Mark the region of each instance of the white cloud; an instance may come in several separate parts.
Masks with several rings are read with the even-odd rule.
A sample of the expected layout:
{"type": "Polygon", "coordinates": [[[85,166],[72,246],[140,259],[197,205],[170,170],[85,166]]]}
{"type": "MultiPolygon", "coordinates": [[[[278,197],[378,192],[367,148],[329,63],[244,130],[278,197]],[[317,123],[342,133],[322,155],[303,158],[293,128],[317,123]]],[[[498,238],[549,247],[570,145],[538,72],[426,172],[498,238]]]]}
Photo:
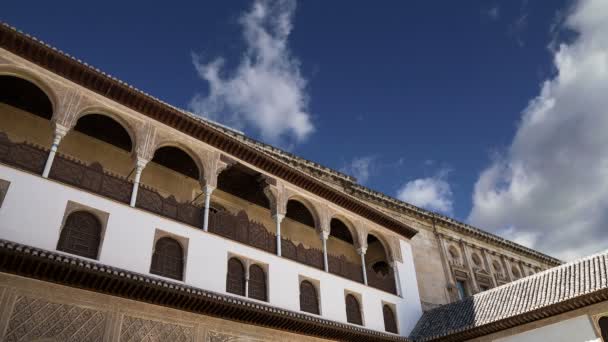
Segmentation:
{"type": "Polygon", "coordinates": [[[448,170],[443,170],[433,177],[421,178],[410,181],[403,185],[398,191],[396,197],[401,200],[417,206],[451,215],[453,211],[453,195],[450,185],[447,181],[448,170]]]}
{"type": "Polygon", "coordinates": [[[252,128],[264,139],[272,143],[297,142],[304,140],[315,130],[308,108],[307,82],[300,72],[299,61],[292,56],[288,48],[288,39],[293,27],[293,18],[296,6],[295,0],[286,0],[274,1],[258,0],[253,5],[249,12],[245,13],[240,19],[247,48],[237,68],[230,73],[223,72],[225,59],[221,58],[206,62],[199,55],[193,55],[193,62],[200,77],[209,84],[209,94],[196,94],[192,99],[189,106],[193,112],[239,129],[252,128]]]}
{"type": "Polygon", "coordinates": [[[341,171],[354,177],[355,177],[360,184],[365,184],[369,180],[372,170],[373,162],[376,158],[373,156],[365,156],[361,157],[355,158],[347,165],[342,168],[341,167],[341,171]]]}
{"type": "Polygon", "coordinates": [[[608,27],[608,2],[599,0],[577,2],[565,20],[565,26],[579,34],[570,44],[562,44],[553,52],[556,75],[543,83],[540,93],[523,112],[521,121],[513,141],[503,157],[498,159],[482,172],[475,186],[473,197],[473,207],[468,220],[473,224],[490,229],[499,234],[517,239],[525,244],[565,259],[570,259],[608,248],[608,133],[608,27]]]}

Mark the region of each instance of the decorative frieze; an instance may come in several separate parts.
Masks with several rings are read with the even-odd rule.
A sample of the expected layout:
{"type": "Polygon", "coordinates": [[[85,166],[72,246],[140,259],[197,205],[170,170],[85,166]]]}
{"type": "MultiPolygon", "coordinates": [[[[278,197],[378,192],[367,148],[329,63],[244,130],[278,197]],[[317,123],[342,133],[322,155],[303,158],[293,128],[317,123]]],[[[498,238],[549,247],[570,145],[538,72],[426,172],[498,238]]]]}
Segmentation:
{"type": "Polygon", "coordinates": [[[129,316],[125,315],[122,320],[120,338],[120,342],[161,342],[165,341],[180,342],[190,342],[194,341],[195,335],[195,327],[169,323],[129,316]]]}

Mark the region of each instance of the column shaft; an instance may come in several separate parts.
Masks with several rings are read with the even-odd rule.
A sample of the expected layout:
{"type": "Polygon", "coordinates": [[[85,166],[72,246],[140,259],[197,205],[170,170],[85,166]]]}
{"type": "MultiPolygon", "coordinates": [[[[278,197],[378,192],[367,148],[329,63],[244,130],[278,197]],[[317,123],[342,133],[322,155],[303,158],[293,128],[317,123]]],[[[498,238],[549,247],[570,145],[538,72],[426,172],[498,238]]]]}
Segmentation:
{"type": "Polygon", "coordinates": [[[281,214],[276,214],[272,216],[274,216],[276,227],[276,243],[277,247],[276,252],[277,250],[277,256],[281,256],[282,255],[281,250],[282,241],[281,234],[281,224],[282,220],[285,216],[281,214]]]}
{"type": "Polygon", "coordinates": [[[53,162],[56,153],[60,142],[67,132],[67,128],[56,123],[54,131],[54,135],[52,144],[42,175],[43,178],[48,178],[53,162]]]}
{"type": "Polygon", "coordinates": [[[367,274],[366,269],[366,265],[365,258],[366,248],[361,248],[357,250],[360,255],[361,259],[362,266],[362,270],[364,283],[366,285],[368,285],[367,274]]]}
{"type": "Polygon", "coordinates": [[[213,187],[209,186],[204,186],[203,190],[205,193],[204,213],[203,224],[203,229],[206,233],[208,230],[209,215],[210,203],[211,195],[214,189],[213,187]]]}
{"type": "Polygon", "coordinates": [[[323,251],[324,264],[324,268],[325,272],[329,272],[328,260],[327,245],[327,239],[329,235],[330,234],[324,231],[319,235],[321,235],[323,251]]]}
{"type": "Polygon", "coordinates": [[[135,207],[137,198],[138,190],[140,182],[142,172],[145,165],[145,163],[143,163],[138,160],[135,173],[134,180],[131,197],[130,201],[130,205],[131,207],[135,207]]]}

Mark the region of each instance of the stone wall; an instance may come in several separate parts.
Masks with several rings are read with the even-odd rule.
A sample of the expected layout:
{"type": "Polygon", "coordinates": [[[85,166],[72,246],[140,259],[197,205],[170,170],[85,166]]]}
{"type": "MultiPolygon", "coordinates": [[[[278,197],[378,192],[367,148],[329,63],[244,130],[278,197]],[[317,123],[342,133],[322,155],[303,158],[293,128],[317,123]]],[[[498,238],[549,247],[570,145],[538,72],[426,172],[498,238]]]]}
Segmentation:
{"type": "Polygon", "coordinates": [[[142,341],[209,342],[306,341],[322,341],[324,340],[251,325],[243,324],[110,296],[16,276],[0,273],[0,341],[97,341],[101,342],[118,341],[142,341]]]}

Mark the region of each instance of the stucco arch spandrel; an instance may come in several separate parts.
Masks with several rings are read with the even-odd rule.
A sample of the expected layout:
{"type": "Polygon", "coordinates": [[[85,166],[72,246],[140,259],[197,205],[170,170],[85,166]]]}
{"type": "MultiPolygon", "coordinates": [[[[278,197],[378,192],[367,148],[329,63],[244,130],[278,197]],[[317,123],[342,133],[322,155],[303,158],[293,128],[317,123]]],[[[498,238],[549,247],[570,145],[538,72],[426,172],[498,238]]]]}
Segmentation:
{"type": "Polygon", "coordinates": [[[0,76],[14,76],[30,82],[42,90],[47,96],[52,105],[53,113],[53,119],[61,112],[63,95],[67,90],[58,83],[35,72],[30,69],[12,64],[0,64],[0,76]]]}
{"type": "Polygon", "coordinates": [[[201,182],[203,186],[213,189],[217,188],[217,180],[220,173],[229,167],[237,163],[237,161],[230,158],[224,155],[217,151],[204,150],[200,153],[202,165],[202,178],[201,182]]]}
{"type": "Polygon", "coordinates": [[[264,192],[270,203],[272,215],[280,215],[285,216],[286,212],[287,202],[287,195],[284,184],[280,182],[277,182],[276,185],[269,184],[264,187],[264,192]]]}

